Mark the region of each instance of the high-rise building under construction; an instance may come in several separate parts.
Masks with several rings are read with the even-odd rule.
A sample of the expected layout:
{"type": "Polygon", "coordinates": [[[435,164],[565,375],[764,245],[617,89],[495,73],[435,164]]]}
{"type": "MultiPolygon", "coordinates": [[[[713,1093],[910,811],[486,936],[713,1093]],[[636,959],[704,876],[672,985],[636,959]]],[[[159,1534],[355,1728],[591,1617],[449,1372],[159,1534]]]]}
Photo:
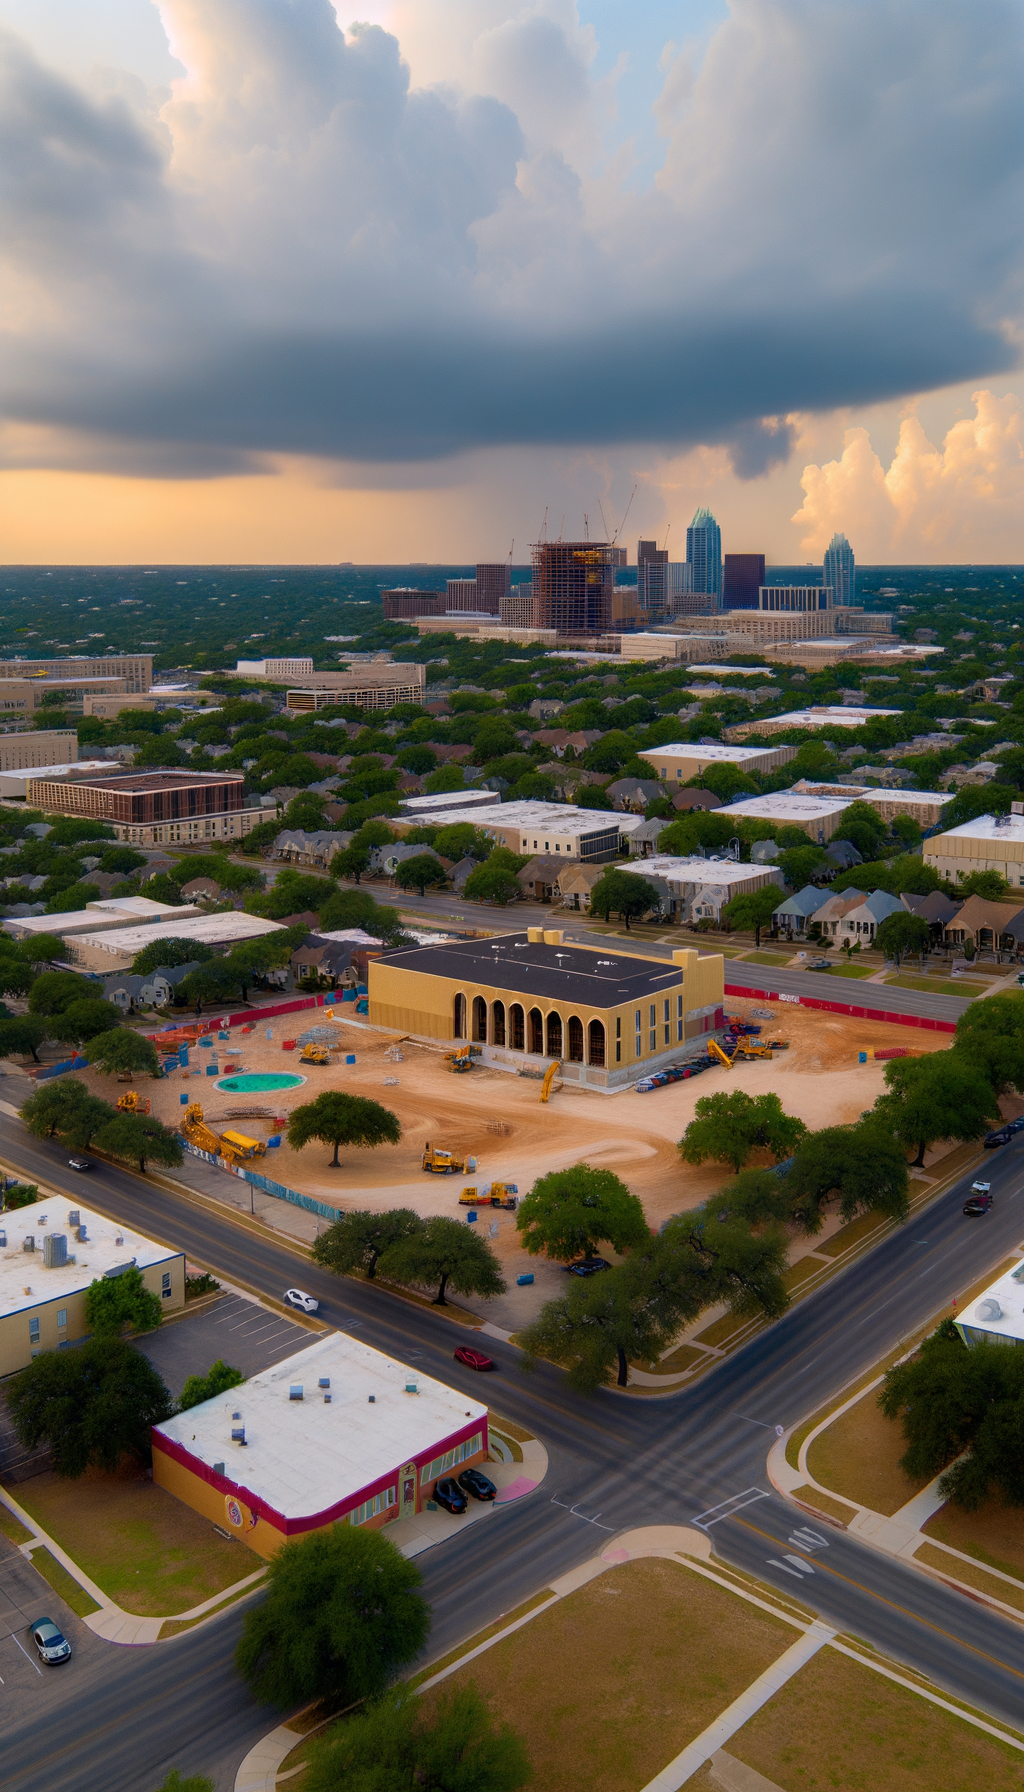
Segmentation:
{"type": "Polygon", "coordinates": [[[608,632],[613,626],[616,568],[624,562],[624,551],[606,543],[559,540],[534,544],[531,550],[533,581],[534,626],[557,630],[560,635],[595,636],[608,632]]]}

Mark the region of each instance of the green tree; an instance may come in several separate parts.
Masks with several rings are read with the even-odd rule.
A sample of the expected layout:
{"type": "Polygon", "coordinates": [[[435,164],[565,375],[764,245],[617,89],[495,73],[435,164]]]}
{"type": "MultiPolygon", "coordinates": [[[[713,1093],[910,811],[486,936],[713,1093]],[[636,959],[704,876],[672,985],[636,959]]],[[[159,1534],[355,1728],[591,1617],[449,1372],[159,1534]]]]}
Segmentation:
{"type": "Polygon", "coordinates": [[[731,927],[741,931],[753,931],[755,935],[755,947],[759,947],[762,928],[770,926],[775,910],[783,899],[783,892],[773,883],[753,891],[741,894],[733,898],[723,909],[723,917],[731,927]]]}
{"type": "Polygon", "coordinates": [[[828,862],[826,855],[821,849],[805,841],[804,845],[787,848],[781,852],[777,862],[790,888],[794,890],[803,888],[812,880],[815,874],[827,866],[828,862]]]}
{"type": "Polygon", "coordinates": [[[398,863],[395,873],[395,881],[402,889],[415,888],[422,899],[427,885],[439,885],[447,882],[447,872],[436,856],[426,851],[398,863]]]}
{"type": "Polygon", "coordinates": [[[808,1232],[819,1232],[823,1220],[822,1209],[827,1201],[838,1195],[842,1220],[851,1221],[859,1212],[878,1211],[894,1220],[903,1221],[908,1213],[908,1175],[905,1153],[898,1141],[872,1118],[851,1127],[835,1126],[809,1134],[797,1148],[790,1172],[783,1180],[795,1218],[799,1216],[808,1232]]]}
{"type": "Polygon", "coordinates": [[[976,1067],[984,1070],[997,1094],[1010,1089],[1024,1091],[1024,991],[1014,991],[971,1003],[957,1021],[954,1045],[976,1067]]]}
{"type": "Polygon", "coordinates": [[[15,1182],[7,1184],[0,1194],[0,1201],[3,1211],[12,1211],[35,1203],[39,1197],[38,1185],[15,1182]]]}
{"type": "Polygon", "coordinates": [[[149,1161],[173,1168],[183,1162],[183,1151],[180,1136],[153,1116],[123,1112],[116,1114],[96,1132],[96,1147],[114,1158],[136,1164],[140,1172],[144,1172],[149,1161]]]}
{"type": "Polygon", "coordinates": [[[522,893],[516,877],[517,872],[528,862],[528,856],[516,855],[506,848],[496,847],[486,861],[471,872],[465,886],[466,898],[503,906],[519,899],[522,893]]]}
{"type": "Polygon", "coordinates": [[[415,1563],[404,1558],[384,1534],[368,1528],[339,1524],[285,1544],[269,1563],[266,1598],[247,1611],[235,1662],[253,1693],[260,1701],[290,1707],[319,1698],[347,1705],[380,1695],[401,1669],[419,1655],[429,1635],[429,1610],[420,1592],[421,1574],[415,1563]]]}
{"type": "Polygon", "coordinates": [[[339,1166],[339,1148],[341,1144],[370,1148],[386,1143],[397,1144],[401,1137],[400,1123],[393,1112],[375,1101],[336,1090],[327,1090],[310,1102],[296,1107],[289,1117],[287,1134],[289,1146],[297,1151],[314,1139],[333,1146],[332,1168],[339,1166]]]}
{"type": "Polygon", "coordinates": [[[876,810],[866,801],[856,800],[842,814],[842,836],[854,845],[865,861],[878,857],[880,848],[886,834],[886,826],[876,810]]]}
{"type": "Polygon", "coordinates": [[[146,1288],[140,1271],[135,1266],[124,1269],[120,1275],[94,1280],[86,1290],[85,1301],[86,1322],[95,1336],[123,1336],[128,1331],[133,1333],[148,1332],[160,1325],[162,1318],[162,1303],[158,1296],[146,1288]]]}
{"type": "Polygon", "coordinates": [[[45,910],[47,914],[75,913],[86,908],[89,903],[101,900],[101,891],[99,885],[86,881],[77,881],[52,894],[47,901],[45,910]]]}
{"type": "Polygon", "coordinates": [[[213,949],[205,943],[176,937],[172,934],[167,938],[154,941],[142,949],[134,958],[131,967],[132,974],[146,975],[159,969],[171,969],[187,963],[205,963],[214,957],[213,949]]]}
{"type": "Polygon", "coordinates": [[[894,912],[883,920],[876,930],[874,943],[887,959],[894,959],[898,965],[903,956],[913,952],[924,955],[930,945],[931,933],[928,923],[923,919],[911,913],[894,912]]]}
{"type": "Polygon", "coordinates": [[[401,1688],[330,1730],[314,1747],[304,1781],[308,1792],[398,1792],[517,1792],[530,1778],[529,1760],[521,1737],[508,1725],[495,1726],[487,1704],[473,1683],[446,1690],[433,1705],[419,1699],[407,1688],[401,1688]]]}
{"type": "Polygon", "coordinates": [[[999,1345],[979,1344],[967,1350],[951,1320],[947,1319],[925,1340],[916,1356],[888,1371],[878,1402],[887,1417],[901,1422],[907,1449],[901,1463],[909,1477],[929,1479],[945,1468],[939,1491],[956,1505],[975,1512],[993,1492],[1008,1506],[1024,1505],[1024,1353],[999,1345]]]}
{"type": "Polygon", "coordinates": [[[996,870],[979,870],[969,874],[956,884],[956,895],[965,899],[971,895],[976,895],[986,900],[996,901],[1005,900],[1014,895],[1008,881],[996,870]]]}
{"type": "Polygon", "coordinates": [[[551,1172],[539,1179],[520,1203],[515,1222],[524,1248],[531,1254],[543,1253],[557,1260],[573,1259],[581,1254],[588,1261],[596,1255],[598,1245],[604,1241],[619,1253],[644,1243],[650,1234],[641,1202],[613,1172],[581,1163],[564,1170],[551,1172]]]}
{"type": "Polygon", "coordinates": [[[807,1136],[807,1129],[802,1121],[785,1113],[779,1097],[772,1093],[753,1097],[741,1090],[733,1089],[697,1099],[694,1119],[688,1125],[678,1148],[686,1163],[697,1164],[710,1160],[729,1162],[737,1172],[756,1149],[767,1149],[777,1161],[792,1154],[807,1136]]]}
{"type": "Polygon", "coordinates": [[[413,743],[402,748],[395,757],[395,764],[415,776],[423,776],[435,770],[438,764],[436,752],[424,743],[413,743]]]}
{"type": "Polygon", "coordinates": [[[34,981],[34,973],[31,965],[19,956],[5,952],[0,955],[0,994],[21,997],[28,994],[34,981]]]}
{"type": "Polygon", "coordinates": [[[35,1062],[39,1063],[38,1048],[49,1035],[50,1029],[47,1022],[32,1016],[4,1018],[0,1022],[0,1059],[20,1055],[30,1054],[35,1062]]]}
{"type": "Polygon", "coordinates": [[[85,1084],[73,1075],[65,1075],[41,1085],[21,1106],[21,1116],[29,1131],[36,1137],[45,1138],[58,1135],[70,1149],[85,1150],[97,1131],[113,1117],[115,1110],[108,1103],[90,1093],[85,1084]]]}
{"type": "Polygon", "coordinates": [[[44,1351],[7,1383],[7,1404],[19,1440],[29,1450],[48,1445],[56,1474],[77,1479],[92,1465],[113,1473],[126,1457],[144,1462],[149,1460],[151,1427],[169,1417],[173,1409],[168,1390],[145,1356],[121,1338],[94,1337],[71,1351],[44,1351]]]}
{"type": "Polygon", "coordinates": [[[330,868],[332,877],[350,879],[357,884],[370,865],[370,852],[368,848],[352,844],[338,851],[332,859],[330,868]]]}
{"type": "Polygon", "coordinates": [[[124,1027],[117,1027],[108,1032],[98,1034],[89,1040],[86,1054],[90,1066],[105,1074],[123,1073],[158,1075],[158,1059],[156,1049],[147,1038],[124,1027]]]}
{"type": "Polygon", "coordinates": [[[363,1210],[349,1210],[316,1239],[311,1249],[312,1260],[340,1274],[348,1274],[357,1269],[362,1270],[368,1279],[374,1279],[379,1258],[390,1248],[420,1230],[423,1222],[412,1209],[398,1208],[379,1213],[363,1210]]]}
{"type": "Polygon", "coordinates": [[[216,1359],[205,1375],[193,1374],[186,1378],[178,1403],[178,1411],[185,1411],[242,1384],[245,1378],[241,1371],[224,1363],[223,1359],[216,1359]]]}
{"type": "Polygon", "coordinates": [[[602,876],[591,892],[591,913],[607,919],[614,913],[619,915],[629,931],[631,919],[638,919],[659,906],[658,894],[648,880],[616,867],[610,867],[602,876]]]}
{"type": "Polygon", "coordinates": [[[922,838],[922,831],[917,821],[911,815],[898,815],[891,824],[893,834],[900,842],[905,852],[913,854],[920,846],[922,838]]]}
{"type": "Polygon", "coordinates": [[[421,1229],[392,1246],[380,1259],[380,1270],[385,1279],[407,1285],[429,1286],[436,1282],[439,1286],[433,1304],[447,1305],[446,1290],[449,1285],[458,1293],[489,1298],[505,1292],[506,1286],[493,1251],[470,1225],[448,1217],[434,1216],[425,1221],[421,1229]]]}
{"type": "Polygon", "coordinates": [[[98,997],[87,997],[71,1004],[59,1014],[52,1017],[49,1023],[50,1036],[57,1040],[75,1044],[79,1044],[120,1025],[120,1012],[114,1004],[98,997]]]}
{"type": "Polygon", "coordinates": [[[75,1002],[81,1001],[89,987],[77,973],[69,971],[45,971],[36,977],[31,986],[29,997],[29,1010],[31,1014],[47,1018],[59,1013],[75,1002]]]}
{"type": "Polygon", "coordinates": [[[885,1066],[886,1092],[877,1098],[872,1112],[906,1149],[918,1148],[913,1167],[923,1166],[926,1147],[945,1137],[966,1141],[980,1137],[998,1117],[998,1108],[992,1086],[984,1070],[973,1066],[960,1051],[951,1049],[916,1059],[895,1060],[885,1066]]]}

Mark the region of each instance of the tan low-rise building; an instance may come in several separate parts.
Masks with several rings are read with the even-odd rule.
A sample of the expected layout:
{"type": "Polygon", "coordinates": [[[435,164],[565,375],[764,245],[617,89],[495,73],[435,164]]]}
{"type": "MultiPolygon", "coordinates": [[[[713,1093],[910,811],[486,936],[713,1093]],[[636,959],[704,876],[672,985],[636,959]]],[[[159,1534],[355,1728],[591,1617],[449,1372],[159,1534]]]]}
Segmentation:
{"type": "Polygon", "coordinates": [[[562,1078],[601,1090],[622,1087],[666,1064],[696,1053],[724,1024],[724,959],[719,955],[700,956],[695,949],[677,950],[669,962],[620,951],[611,944],[593,947],[565,943],[561,931],[530,927],[526,932],[487,939],[447,942],[392,951],[368,965],[369,1023],[427,1039],[478,1044],[483,1061],[508,1070],[543,1069],[560,1062],[562,1078]]]}
{"type": "Polygon", "coordinates": [[[765,776],[783,767],[796,756],[798,749],[787,745],[748,748],[732,744],[707,743],[701,744],[683,742],[641,750],[637,755],[650,765],[659,779],[673,786],[686,783],[719,765],[729,765],[742,772],[765,776]]]}
{"type": "Polygon", "coordinates": [[[872,721],[902,714],[901,710],[875,707],[860,707],[849,705],[822,705],[800,710],[787,711],[774,716],[754,718],[731,726],[723,730],[723,738],[730,742],[740,742],[752,735],[764,737],[799,729],[816,731],[827,727],[843,729],[859,728],[872,721]]]}
{"type": "Polygon", "coordinates": [[[890,822],[900,816],[910,816],[922,829],[934,826],[941,822],[944,810],[953,799],[952,793],[911,790],[898,788],[821,783],[801,779],[791,787],[792,792],[864,801],[874,808],[882,819],[890,822]]]}
{"type": "Polygon", "coordinates": [[[16,772],[35,768],[75,764],[79,759],[78,739],[75,730],[50,730],[35,729],[16,732],[0,733],[0,773],[16,772]]]}
{"type": "Polygon", "coordinates": [[[776,827],[791,826],[801,828],[814,843],[824,844],[841,830],[842,817],[852,800],[847,794],[843,799],[815,796],[785,791],[767,795],[742,798],[717,810],[716,815],[724,819],[767,821],[776,827]]]}
{"type": "Polygon", "coordinates": [[[1014,804],[1010,815],[982,815],[925,841],[923,847],[923,859],[954,885],[975,871],[996,870],[1013,886],[1024,886],[1024,804],[1014,804]]]}
{"type": "Polygon", "coordinates": [[[131,1267],[139,1269],[145,1287],[159,1298],[163,1312],[179,1310],[185,1303],[185,1261],[184,1254],[151,1240],[90,1209],[70,1204],[67,1195],[52,1195],[29,1206],[0,1214],[0,1376],[11,1375],[43,1351],[65,1348],[89,1335],[85,1296],[92,1282],[115,1278],[131,1267]]]}

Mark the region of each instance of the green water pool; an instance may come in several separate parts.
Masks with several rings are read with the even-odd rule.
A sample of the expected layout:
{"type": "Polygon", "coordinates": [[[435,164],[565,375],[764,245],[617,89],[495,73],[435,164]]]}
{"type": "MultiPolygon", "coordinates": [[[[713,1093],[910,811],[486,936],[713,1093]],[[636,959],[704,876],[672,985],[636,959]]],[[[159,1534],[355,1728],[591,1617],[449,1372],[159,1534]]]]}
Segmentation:
{"type": "Polygon", "coordinates": [[[298,1074],[266,1072],[268,1073],[243,1073],[231,1075],[218,1080],[215,1085],[218,1090],[231,1093],[257,1093],[288,1090],[305,1084],[306,1078],[298,1074]]]}

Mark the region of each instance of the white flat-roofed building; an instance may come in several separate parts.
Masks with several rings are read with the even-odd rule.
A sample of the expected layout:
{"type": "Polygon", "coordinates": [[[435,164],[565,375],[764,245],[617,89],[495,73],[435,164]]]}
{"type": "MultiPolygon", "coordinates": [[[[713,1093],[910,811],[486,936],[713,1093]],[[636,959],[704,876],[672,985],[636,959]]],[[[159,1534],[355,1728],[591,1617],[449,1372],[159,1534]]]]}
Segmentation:
{"type": "Polygon", "coordinates": [[[339,1522],[379,1529],[398,1518],[412,1516],[431,1497],[436,1479],[485,1460],[488,1448],[487,1406],[343,1333],[333,1333],[238,1386],[153,1428],[153,1481],[218,1525],[226,1525],[263,1556],[272,1556],[285,1542],[339,1522]]]}
{"type": "Polygon", "coordinates": [[[111,771],[111,761],[105,760],[68,761],[52,764],[40,765],[30,762],[19,768],[0,769],[0,797],[19,799],[26,799],[29,783],[36,778],[65,778],[77,776],[85,777],[111,771]]]}
{"type": "Polygon", "coordinates": [[[778,770],[796,756],[797,749],[789,746],[747,748],[731,744],[674,743],[659,747],[640,750],[638,756],[651,765],[658,777],[673,785],[685,783],[717,765],[726,764],[735,766],[738,770],[764,775],[778,770]]]}
{"type": "Polygon", "coordinates": [[[671,918],[680,923],[705,919],[720,920],[722,908],[735,897],[770,885],[778,888],[781,897],[785,890],[785,879],[780,869],[771,865],[745,864],[729,859],[707,859],[656,854],[636,865],[637,874],[646,878],[655,878],[667,885],[672,897],[671,918]]]}
{"type": "Polygon", "coordinates": [[[436,816],[455,809],[465,810],[490,807],[500,802],[500,792],[488,789],[475,789],[468,787],[457,791],[415,796],[403,799],[401,803],[401,816],[406,817],[415,817],[419,820],[429,822],[436,816]]]}
{"type": "Polygon", "coordinates": [[[890,821],[901,815],[908,815],[923,828],[932,827],[941,822],[943,810],[954,798],[952,792],[936,792],[862,785],[818,783],[811,780],[801,780],[792,787],[791,794],[804,793],[821,796],[832,796],[867,802],[876,810],[882,819],[890,821]]]}
{"type": "MultiPolygon", "coordinates": [[[[186,922],[199,913],[195,905],[176,906],[141,897],[104,898],[88,904],[81,910],[62,913],[12,917],[3,922],[4,930],[19,939],[50,934],[65,938],[85,933],[132,928],[169,920],[186,922]]],[[[173,926],[163,931],[177,932],[177,927],[173,926]]]]}
{"type": "Polygon", "coordinates": [[[517,853],[539,853],[560,854],[576,860],[602,862],[617,856],[629,834],[643,823],[642,815],[578,808],[573,805],[524,800],[505,803],[482,810],[470,808],[445,812],[445,826],[468,820],[491,839],[517,853]]]}
{"type": "Polygon", "coordinates": [[[234,675],[274,679],[288,679],[305,677],[314,673],[313,657],[290,657],[268,658],[257,660],[237,660],[234,675]]]}
{"type": "Polygon", "coordinates": [[[763,821],[779,826],[793,826],[802,828],[814,843],[823,844],[833,837],[840,825],[843,813],[849,808],[852,798],[819,797],[786,791],[769,795],[742,798],[714,812],[728,821],[732,818],[763,821]]]}
{"type": "Polygon", "coordinates": [[[899,709],[838,705],[822,705],[766,717],[759,717],[731,726],[722,732],[729,741],[739,741],[752,734],[771,735],[799,728],[817,730],[825,728],[859,728],[872,721],[902,714],[899,709]]]}
{"type": "Polygon", "coordinates": [[[1017,1346],[1024,1344],[1024,1261],[1001,1276],[976,1299],[966,1305],[953,1322],[969,1348],[983,1343],[1017,1346]]]}
{"type": "Polygon", "coordinates": [[[148,1238],[99,1213],[73,1203],[66,1195],[54,1195],[22,1208],[0,1213],[0,1375],[6,1376],[25,1366],[42,1351],[64,1348],[89,1334],[85,1313],[85,1293],[93,1281],[113,1277],[131,1266],[139,1269],[145,1286],[160,1299],[164,1312],[182,1308],[184,1297],[184,1254],[148,1238]]]}
{"type": "Polygon", "coordinates": [[[196,914],[195,910],[172,909],[159,926],[140,924],[79,933],[74,938],[75,959],[86,969],[108,970],[121,968],[149,945],[169,937],[200,942],[215,948],[227,948],[239,942],[260,937],[281,930],[281,923],[237,911],[209,914],[196,914]]]}
{"type": "MultiPolygon", "coordinates": [[[[924,860],[954,884],[977,870],[997,870],[1012,886],[1024,886],[1024,811],[1003,816],[982,815],[925,841],[922,849],[924,860]]],[[[1015,811],[1024,809],[1024,805],[1014,804],[1015,811]]]]}

